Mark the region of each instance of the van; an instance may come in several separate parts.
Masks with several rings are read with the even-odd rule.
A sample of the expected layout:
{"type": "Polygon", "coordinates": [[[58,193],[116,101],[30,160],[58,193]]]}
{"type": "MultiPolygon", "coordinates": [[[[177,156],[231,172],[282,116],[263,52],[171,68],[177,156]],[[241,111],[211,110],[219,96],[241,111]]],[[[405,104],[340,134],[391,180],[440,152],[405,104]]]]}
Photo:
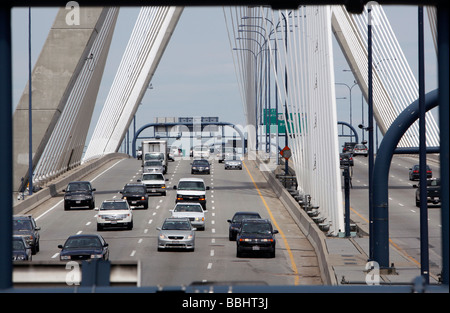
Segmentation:
{"type": "Polygon", "coordinates": [[[200,178],[183,178],[179,180],[177,185],[173,187],[176,191],[177,189],[176,203],[181,202],[197,202],[201,204],[204,209],[206,209],[206,190],[209,190],[209,186],[206,186],[204,180],[200,178]]]}

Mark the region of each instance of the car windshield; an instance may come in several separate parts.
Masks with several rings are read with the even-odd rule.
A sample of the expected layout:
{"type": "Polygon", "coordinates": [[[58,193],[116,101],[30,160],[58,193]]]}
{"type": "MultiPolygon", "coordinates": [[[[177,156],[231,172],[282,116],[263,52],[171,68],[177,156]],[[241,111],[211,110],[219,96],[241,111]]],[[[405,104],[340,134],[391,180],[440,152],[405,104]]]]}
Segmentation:
{"type": "Polygon", "coordinates": [[[246,223],[244,222],[242,226],[242,233],[251,234],[269,234],[271,233],[271,229],[270,224],[266,223],[254,223],[250,222],[246,223]]]}
{"type": "Polygon", "coordinates": [[[428,186],[440,186],[440,181],[438,180],[428,180],[427,183],[428,186]]]}
{"type": "Polygon", "coordinates": [[[171,220],[173,221],[165,221],[163,225],[162,230],[190,230],[191,228],[190,222],[188,221],[175,221],[171,220]]]}
{"type": "Polygon", "coordinates": [[[143,186],[128,186],[124,188],[124,192],[127,193],[145,193],[146,191],[145,187],[143,186]]]}
{"type": "Polygon", "coordinates": [[[145,166],[162,166],[162,162],[158,160],[156,161],[146,161],[144,165],[145,166]]]}
{"type": "Polygon", "coordinates": [[[121,201],[119,202],[103,202],[100,208],[100,210],[128,210],[127,204],[125,201],[121,201]]]}
{"type": "Polygon", "coordinates": [[[66,190],[69,191],[73,192],[74,191],[89,191],[91,189],[89,185],[90,184],[84,183],[69,183],[69,184],[66,190]]]}
{"type": "Polygon", "coordinates": [[[201,205],[185,204],[179,204],[175,207],[174,212],[203,212],[201,205]]]}
{"type": "Polygon", "coordinates": [[[25,248],[24,242],[22,240],[16,239],[14,240],[13,241],[13,250],[15,251],[20,250],[24,250],[25,248]]]}
{"type": "Polygon", "coordinates": [[[152,174],[148,173],[150,174],[143,174],[142,180],[164,180],[164,178],[162,174],[156,174],[150,173],[152,174]]]}
{"type": "Polygon", "coordinates": [[[164,154],[162,153],[149,153],[145,154],[145,161],[150,160],[163,160],[164,158],[164,154]]]}
{"type": "Polygon", "coordinates": [[[245,219],[256,218],[260,218],[260,215],[258,214],[239,214],[234,216],[232,221],[235,222],[239,222],[245,219]]]}
{"type": "Polygon", "coordinates": [[[101,243],[99,239],[95,237],[77,237],[75,238],[69,238],[64,245],[64,248],[97,248],[101,247],[101,243]]]}
{"type": "Polygon", "coordinates": [[[183,181],[179,183],[178,188],[180,190],[190,190],[203,191],[205,190],[205,186],[203,182],[199,181],[183,181]]]}
{"type": "Polygon", "coordinates": [[[30,220],[24,220],[18,219],[20,220],[13,220],[13,230],[18,231],[27,231],[32,230],[32,224],[30,220]]]}
{"type": "Polygon", "coordinates": [[[192,165],[195,166],[208,166],[209,164],[210,163],[206,160],[194,160],[192,165]]]}
{"type": "Polygon", "coordinates": [[[240,160],[240,158],[234,155],[233,156],[229,156],[225,159],[228,160],[240,160]]]}

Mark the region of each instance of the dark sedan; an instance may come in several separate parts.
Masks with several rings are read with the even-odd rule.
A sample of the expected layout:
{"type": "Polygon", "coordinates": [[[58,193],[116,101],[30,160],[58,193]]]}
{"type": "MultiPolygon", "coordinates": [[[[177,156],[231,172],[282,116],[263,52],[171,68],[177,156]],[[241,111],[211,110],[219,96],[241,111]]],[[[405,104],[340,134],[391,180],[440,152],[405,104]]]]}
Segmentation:
{"type": "Polygon", "coordinates": [[[32,257],[31,246],[30,247],[22,236],[13,236],[12,247],[13,248],[12,255],[12,260],[15,261],[31,261],[32,257]]]}
{"type": "Polygon", "coordinates": [[[122,194],[122,199],[127,200],[128,203],[130,207],[133,206],[141,206],[145,209],[149,208],[148,207],[148,197],[147,190],[145,185],[141,183],[139,184],[134,184],[130,183],[125,185],[123,190],[119,192],[122,194]]]}
{"type": "Polygon", "coordinates": [[[340,165],[341,167],[346,166],[353,166],[354,164],[353,157],[352,153],[340,153],[340,165]]]}
{"type": "Polygon", "coordinates": [[[239,211],[241,212],[236,212],[233,216],[231,220],[226,220],[229,224],[229,240],[232,241],[236,240],[236,236],[239,231],[240,231],[241,225],[242,220],[247,219],[256,219],[261,218],[260,214],[256,212],[255,212],[239,211]]]}
{"type": "MultiPolygon", "coordinates": [[[[419,180],[420,176],[419,165],[414,165],[413,167],[409,169],[409,180],[419,180]]],[[[426,169],[426,175],[427,179],[433,178],[432,177],[432,171],[431,169],[427,164],[426,169]]]]}
{"type": "Polygon", "coordinates": [[[81,234],[79,235],[74,235],[69,237],[63,245],[57,245],[61,249],[60,256],[60,260],[63,261],[72,260],[77,261],[93,259],[98,259],[109,260],[109,249],[108,244],[101,235],[95,234],[81,234]]]}
{"type": "Polygon", "coordinates": [[[191,174],[200,173],[210,174],[210,164],[208,160],[204,159],[195,159],[191,164],[191,174]]]}
{"type": "Polygon", "coordinates": [[[242,221],[241,229],[236,238],[236,256],[241,257],[243,253],[268,253],[271,258],[275,258],[276,240],[274,235],[278,233],[278,231],[273,229],[269,220],[265,219],[247,219],[242,221]]]}

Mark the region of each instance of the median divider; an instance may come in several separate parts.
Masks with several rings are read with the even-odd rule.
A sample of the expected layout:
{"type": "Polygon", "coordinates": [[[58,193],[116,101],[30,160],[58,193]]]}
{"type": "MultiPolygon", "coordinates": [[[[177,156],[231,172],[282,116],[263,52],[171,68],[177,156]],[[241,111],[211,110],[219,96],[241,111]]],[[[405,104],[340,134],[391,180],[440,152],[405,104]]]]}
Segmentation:
{"type": "MultiPolygon", "coordinates": [[[[313,247],[316,252],[323,282],[328,285],[338,285],[337,280],[331,265],[328,259],[328,252],[326,242],[326,237],[324,233],[299,204],[291,195],[279,181],[271,170],[261,170],[262,175],[267,181],[276,195],[283,204],[290,214],[300,229],[304,234],[313,247]]],[[[255,161],[259,168],[266,166],[264,161],[257,156],[255,161]]]]}

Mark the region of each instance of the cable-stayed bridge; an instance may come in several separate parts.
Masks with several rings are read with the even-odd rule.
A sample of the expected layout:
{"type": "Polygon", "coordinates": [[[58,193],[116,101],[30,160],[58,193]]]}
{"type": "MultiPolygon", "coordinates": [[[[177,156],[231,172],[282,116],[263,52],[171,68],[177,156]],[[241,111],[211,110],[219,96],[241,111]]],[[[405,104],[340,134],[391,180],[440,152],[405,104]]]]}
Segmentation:
{"type": "MultiPolygon", "coordinates": [[[[240,7],[223,9],[247,124],[248,152],[261,151],[279,153],[270,148],[270,136],[264,124],[271,109],[281,114],[288,133],[286,143],[292,149],[290,164],[295,170],[300,192],[311,197],[311,203],[318,208],[331,228],[331,233],[337,234],[344,229],[344,220],[337,126],[336,102],[332,44],[332,35],[337,39],[364,97],[368,99],[367,31],[368,17],[367,10],[361,15],[349,14],[343,6],[303,6],[296,10],[273,10],[262,7],[240,7]]],[[[91,22],[92,32],[87,32],[67,24],[68,8],[61,8],[39,59],[33,71],[34,113],[33,120],[41,122],[33,124],[33,184],[40,184],[86,161],[118,151],[172,34],[183,11],[183,7],[142,7],[98,121],[90,142],[85,142],[98,89],[119,8],[80,8],[81,16],[91,17],[79,23],[91,22]],[[52,51],[52,59],[46,50],[55,45],[66,46],[71,52],[73,64],[69,70],[67,60],[58,68],[54,54],[67,55],[67,51],[52,51]],[[68,32],[76,33],[85,42],[78,53],[64,43],[68,32]],[[59,94],[49,97],[49,91],[42,91],[57,83],[63,84],[59,94]],[[42,68],[53,68],[51,76],[42,68]],[[39,92],[45,93],[46,97],[39,97],[39,92]],[[92,12],[97,14],[94,20],[92,12]],[[54,75],[59,70],[60,76],[54,75]]],[[[418,97],[418,84],[391,28],[382,7],[375,4],[372,11],[374,29],[373,42],[373,55],[374,117],[383,135],[398,115],[418,97]]],[[[28,137],[23,126],[27,119],[29,93],[26,89],[15,112],[14,162],[15,166],[14,188],[21,188],[21,177],[28,177],[28,137]]],[[[439,146],[439,130],[432,114],[427,113],[427,146],[439,146]]],[[[418,147],[419,130],[416,122],[404,135],[399,147],[418,147]]],[[[435,23],[435,12],[429,8],[430,23],[435,23]]],[[[278,142],[279,149],[286,144],[278,142]]]]}

